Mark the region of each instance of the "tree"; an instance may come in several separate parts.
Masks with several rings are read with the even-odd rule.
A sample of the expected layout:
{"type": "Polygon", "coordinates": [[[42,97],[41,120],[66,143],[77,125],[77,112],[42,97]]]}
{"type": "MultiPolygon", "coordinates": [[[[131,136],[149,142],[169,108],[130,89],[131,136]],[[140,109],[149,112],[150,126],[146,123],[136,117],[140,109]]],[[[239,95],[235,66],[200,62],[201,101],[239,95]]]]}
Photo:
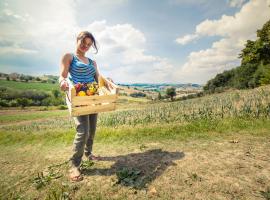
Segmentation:
{"type": "Polygon", "coordinates": [[[25,78],[25,76],[24,75],[20,75],[19,79],[21,80],[19,81],[23,81],[25,78]]]}
{"type": "Polygon", "coordinates": [[[171,98],[171,101],[173,101],[173,99],[176,95],[176,88],[172,87],[171,88],[167,88],[166,90],[166,94],[171,98]]]}
{"type": "Polygon", "coordinates": [[[258,39],[256,41],[252,41],[248,40],[245,46],[245,47],[240,54],[240,58],[242,58],[242,64],[252,63],[261,64],[259,63],[268,64],[270,63],[270,57],[269,59],[270,51],[270,20],[263,25],[262,29],[260,29],[257,31],[257,35],[258,39]]]}
{"type": "Polygon", "coordinates": [[[158,92],[158,100],[161,100],[162,98],[161,94],[162,93],[158,92]]]}

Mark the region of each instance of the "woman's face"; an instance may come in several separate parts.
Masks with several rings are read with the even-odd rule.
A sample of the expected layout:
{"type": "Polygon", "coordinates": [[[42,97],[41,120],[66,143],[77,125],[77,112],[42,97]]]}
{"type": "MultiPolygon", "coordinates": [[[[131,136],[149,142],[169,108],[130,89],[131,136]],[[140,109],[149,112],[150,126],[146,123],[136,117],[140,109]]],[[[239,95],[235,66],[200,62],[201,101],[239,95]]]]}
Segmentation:
{"type": "Polygon", "coordinates": [[[86,52],[87,52],[92,45],[93,42],[92,41],[90,38],[84,38],[83,40],[79,40],[77,43],[77,49],[81,50],[80,51],[85,53],[86,52]]]}

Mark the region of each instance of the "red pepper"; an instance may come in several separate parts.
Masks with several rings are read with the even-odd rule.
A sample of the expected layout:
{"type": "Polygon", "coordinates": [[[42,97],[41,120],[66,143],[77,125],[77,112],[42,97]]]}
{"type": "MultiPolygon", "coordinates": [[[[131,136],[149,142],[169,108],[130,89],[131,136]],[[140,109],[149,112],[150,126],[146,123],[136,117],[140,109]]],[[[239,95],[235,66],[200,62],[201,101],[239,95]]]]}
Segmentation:
{"type": "Polygon", "coordinates": [[[76,85],[74,86],[76,90],[77,93],[80,91],[83,85],[80,83],[76,83],[78,84],[74,84],[76,85]]]}

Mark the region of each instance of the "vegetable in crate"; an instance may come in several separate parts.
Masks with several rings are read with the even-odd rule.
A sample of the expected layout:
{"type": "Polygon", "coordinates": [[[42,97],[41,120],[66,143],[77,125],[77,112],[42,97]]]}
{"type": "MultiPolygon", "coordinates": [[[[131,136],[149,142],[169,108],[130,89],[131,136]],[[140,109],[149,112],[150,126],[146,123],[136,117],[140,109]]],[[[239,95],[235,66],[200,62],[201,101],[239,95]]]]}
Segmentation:
{"type": "Polygon", "coordinates": [[[79,91],[81,92],[78,92],[77,96],[86,96],[86,93],[83,91],[79,91]]]}
{"type": "Polygon", "coordinates": [[[91,83],[87,83],[89,84],[83,83],[85,84],[79,83],[75,84],[76,94],[78,96],[88,96],[98,94],[98,84],[95,82],[91,83]]]}
{"type": "Polygon", "coordinates": [[[81,92],[82,91],[86,92],[88,89],[88,88],[87,84],[83,84],[81,88],[81,92]]]}
{"type": "Polygon", "coordinates": [[[76,89],[76,93],[79,93],[80,92],[83,85],[82,83],[78,83],[74,85],[75,89],[76,89]]]}

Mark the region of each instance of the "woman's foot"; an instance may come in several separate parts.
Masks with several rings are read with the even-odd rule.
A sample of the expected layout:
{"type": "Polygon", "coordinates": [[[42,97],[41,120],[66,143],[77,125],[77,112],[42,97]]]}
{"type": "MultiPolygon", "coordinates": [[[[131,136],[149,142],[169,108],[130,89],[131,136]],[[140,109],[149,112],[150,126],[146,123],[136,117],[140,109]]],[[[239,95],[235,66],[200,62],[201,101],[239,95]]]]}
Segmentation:
{"type": "Polygon", "coordinates": [[[71,181],[74,182],[82,181],[83,179],[83,177],[78,167],[73,167],[68,171],[70,172],[69,176],[71,181]]]}

